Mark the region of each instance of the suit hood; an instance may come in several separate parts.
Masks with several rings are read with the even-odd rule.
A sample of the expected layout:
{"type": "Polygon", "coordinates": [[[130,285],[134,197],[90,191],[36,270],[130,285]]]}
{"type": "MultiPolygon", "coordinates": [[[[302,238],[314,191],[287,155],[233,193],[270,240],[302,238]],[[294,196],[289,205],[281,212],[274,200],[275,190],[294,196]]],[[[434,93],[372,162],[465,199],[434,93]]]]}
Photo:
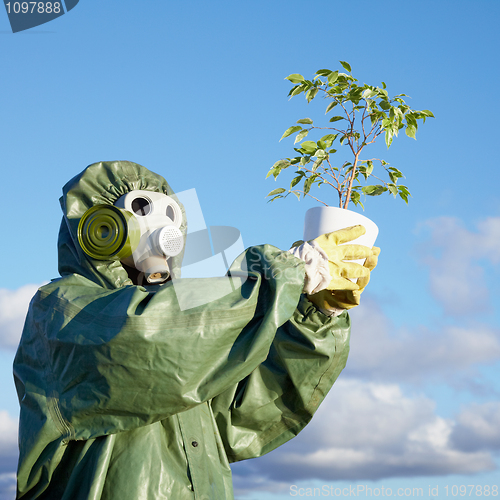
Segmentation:
{"type": "MultiPolygon", "coordinates": [[[[180,229],[184,236],[187,231],[187,223],[184,209],[175,195],[171,187],[163,177],[150,171],[141,165],[127,161],[96,162],[72,179],[63,187],[63,196],[59,199],[63,213],[58,242],[58,266],[60,275],[78,274],[106,288],[116,288],[133,284],[121,262],[116,260],[104,261],[92,259],[82,249],[78,241],[78,225],[85,212],[94,205],[103,204],[113,205],[123,195],[134,190],[142,190],[158,192],[168,195],[178,202],[183,214],[183,220],[180,229]]],[[[182,253],[170,260],[172,274],[179,278],[182,258],[182,253]]]]}

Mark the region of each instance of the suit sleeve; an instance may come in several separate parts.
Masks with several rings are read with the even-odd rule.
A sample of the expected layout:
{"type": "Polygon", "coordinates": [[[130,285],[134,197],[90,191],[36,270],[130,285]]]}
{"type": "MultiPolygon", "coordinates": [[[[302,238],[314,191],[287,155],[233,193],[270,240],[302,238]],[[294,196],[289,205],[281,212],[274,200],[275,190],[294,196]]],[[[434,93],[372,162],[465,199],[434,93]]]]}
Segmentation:
{"type": "MultiPolygon", "coordinates": [[[[279,330],[294,314],[301,295],[304,279],[303,262],[272,246],[251,247],[231,268],[231,277],[200,280],[180,280],[153,293],[142,287],[128,286],[108,291],[78,275],[63,278],[42,288],[32,302],[15,363],[15,377],[20,399],[33,415],[50,412],[61,432],[70,439],[87,439],[139,427],[168,417],[210,400],[238,385],[270,356],[277,361],[268,365],[271,370],[283,370],[278,358],[289,348],[301,350],[307,346],[286,347],[288,335],[295,335],[292,323],[283,331],[279,330]],[[278,329],[280,341],[273,344],[278,329]]],[[[281,373],[275,383],[280,384],[281,373]]]]}
{"type": "Polygon", "coordinates": [[[348,314],[344,313],[336,318],[329,318],[322,313],[303,295],[291,319],[278,329],[266,360],[242,381],[212,400],[212,408],[229,460],[233,462],[260,456],[273,450],[298,434],[310,420],[346,364],[349,348],[350,323],[348,314]]]}

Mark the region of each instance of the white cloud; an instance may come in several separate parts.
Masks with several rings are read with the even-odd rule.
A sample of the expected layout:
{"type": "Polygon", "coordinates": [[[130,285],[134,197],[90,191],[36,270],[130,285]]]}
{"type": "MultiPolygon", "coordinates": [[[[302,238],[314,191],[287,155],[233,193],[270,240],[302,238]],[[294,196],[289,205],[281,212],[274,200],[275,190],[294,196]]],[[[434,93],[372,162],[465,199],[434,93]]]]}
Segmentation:
{"type": "Polygon", "coordinates": [[[16,290],[0,289],[0,348],[7,348],[12,349],[16,348],[19,342],[30,300],[36,292],[40,285],[29,284],[19,288],[16,290]]]}
{"type": "MultiPolygon", "coordinates": [[[[392,384],[365,383],[358,380],[344,379],[338,381],[330,394],[318,411],[312,422],[298,437],[264,457],[234,465],[235,484],[241,493],[254,478],[261,477],[259,488],[272,491],[281,488],[285,490],[300,480],[375,480],[391,477],[406,477],[427,475],[470,474],[495,469],[495,464],[489,451],[483,449],[467,450],[457,446],[453,438],[456,422],[436,415],[433,401],[423,396],[409,397],[403,394],[399,386],[392,384]]],[[[467,416],[465,412],[458,419],[458,423],[467,416]]],[[[469,430],[460,423],[463,434],[469,430]]],[[[494,425],[490,418],[488,424],[494,425]]]]}
{"type": "Polygon", "coordinates": [[[494,266],[500,264],[500,217],[489,217],[477,223],[477,232],[472,232],[466,229],[458,219],[451,217],[439,217],[426,222],[424,226],[430,229],[431,233],[430,241],[420,247],[422,261],[430,267],[430,288],[433,295],[442,305],[446,313],[450,315],[461,316],[475,312],[482,312],[491,310],[490,292],[485,275],[485,262],[494,266]]]}
{"type": "Polygon", "coordinates": [[[0,473],[0,500],[13,500],[16,495],[16,476],[15,472],[11,473],[0,473]]]}
{"type": "Polygon", "coordinates": [[[472,326],[456,326],[447,324],[437,325],[432,329],[421,326],[412,328],[396,329],[375,302],[367,297],[361,306],[352,310],[351,352],[345,372],[358,377],[365,377],[370,380],[403,381],[415,382],[444,377],[456,380],[458,375],[465,376],[472,368],[481,364],[493,363],[500,360],[500,330],[475,322],[472,326]]]}
{"type": "Polygon", "coordinates": [[[15,495],[15,478],[17,466],[18,454],[18,445],[17,441],[18,433],[18,421],[10,416],[6,411],[0,409],[0,500],[7,498],[12,499],[15,495]],[[10,494],[14,490],[14,495],[10,494]]]}
{"type": "Polygon", "coordinates": [[[454,430],[452,438],[458,447],[466,451],[485,450],[500,451],[500,403],[496,401],[483,404],[473,404],[462,412],[457,419],[457,425],[454,430]]]}

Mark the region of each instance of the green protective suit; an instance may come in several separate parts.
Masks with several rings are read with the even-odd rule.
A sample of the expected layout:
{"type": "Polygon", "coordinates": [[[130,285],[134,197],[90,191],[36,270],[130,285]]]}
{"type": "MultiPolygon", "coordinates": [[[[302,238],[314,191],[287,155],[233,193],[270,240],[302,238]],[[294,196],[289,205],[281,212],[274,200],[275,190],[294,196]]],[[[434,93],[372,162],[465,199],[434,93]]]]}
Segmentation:
{"type": "MultiPolygon", "coordinates": [[[[18,498],[58,500],[101,499],[140,500],[233,499],[232,482],[229,463],[263,455],[294,437],[308,422],[345,365],[349,347],[349,319],[347,313],[332,319],[319,312],[303,295],[304,265],[298,258],[269,245],[251,247],[232,264],[229,277],[202,279],[180,279],[155,287],[135,286],[119,261],[96,261],[87,257],[78,245],[76,233],[79,220],[88,208],[99,203],[112,204],[129,190],[153,190],[173,196],[172,190],[163,178],[131,162],[94,163],[64,187],[61,203],[64,212],[58,243],[60,277],[40,289],[31,302],[14,366],[14,376],[20,402],[20,453],[18,473],[18,498]],[[219,299],[181,311],[179,297],[190,294],[209,295],[230,281],[234,290],[219,299]]],[[[178,276],[179,258],[172,266],[178,276]]]]}

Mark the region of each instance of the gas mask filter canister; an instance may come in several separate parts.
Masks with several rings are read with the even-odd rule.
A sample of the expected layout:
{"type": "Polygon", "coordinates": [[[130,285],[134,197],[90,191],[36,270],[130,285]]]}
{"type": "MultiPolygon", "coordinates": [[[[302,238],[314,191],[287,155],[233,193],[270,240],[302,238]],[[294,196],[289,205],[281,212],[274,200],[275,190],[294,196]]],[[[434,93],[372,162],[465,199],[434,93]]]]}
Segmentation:
{"type": "Polygon", "coordinates": [[[178,255],[184,247],[184,239],[180,229],[182,221],[182,212],[177,202],[166,194],[149,191],[135,190],[124,195],[113,205],[98,205],[87,210],[80,221],[78,229],[78,237],[81,247],[90,257],[100,260],[119,260],[126,265],[136,269],[144,274],[149,284],[162,283],[170,277],[170,271],[167,259],[178,255]]]}

